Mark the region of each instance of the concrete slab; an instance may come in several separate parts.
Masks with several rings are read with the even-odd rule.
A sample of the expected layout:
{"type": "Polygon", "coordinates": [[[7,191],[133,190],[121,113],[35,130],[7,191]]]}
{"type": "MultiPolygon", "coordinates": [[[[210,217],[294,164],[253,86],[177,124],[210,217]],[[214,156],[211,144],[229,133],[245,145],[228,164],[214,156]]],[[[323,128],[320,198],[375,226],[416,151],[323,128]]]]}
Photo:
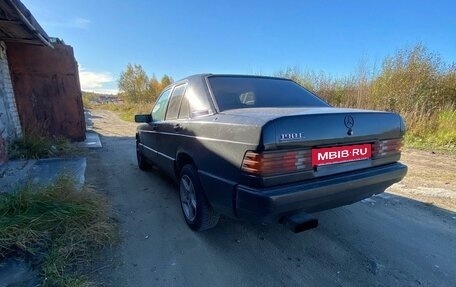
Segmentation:
{"type": "Polygon", "coordinates": [[[75,180],[76,188],[81,189],[83,185],[85,180],[86,158],[74,158],[70,159],[60,158],[51,158],[49,159],[41,159],[36,162],[30,169],[28,173],[28,180],[35,184],[48,185],[55,181],[59,176],[63,174],[71,176],[75,180]]]}
{"type": "Polygon", "coordinates": [[[84,110],[84,114],[86,125],[86,130],[91,131],[93,128],[93,121],[91,119],[91,112],[89,110],[85,109],[84,110]]]}
{"type": "Polygon", "coordinates": [[[15,286],[30,287],[40,286],[39,279],[39,272],[31,266],[31,264],[20,259],[10,258],[0,263],[0,286],[6,286],[11,287],[15,286]]]}
{"type": "Polygon", "coordinates": [[[22,184],[23,184],[27,176],[30,169],[36,162],[36,160],[16,160],[12,161],[9,161],[1,165],[0,166],[0,192],[7,192],[12,191],[18,188],[22,184]]]}
{"type": "Polygon", "coordinates": [[[99,135],[97,133],[93,132],[86,132],[86,140],[82,142],[78,142],[77,145],[78,147],[91,148],[102,148],[102,146],[99,135]]]}
{"type": "Polygon", "coordinates": [[[30,183],[44,185],[50,184],[62,174],[66,174],[73,177],[77,188],[81,189],[84,184],[85,178],[86,158],[82,157],[77,158],[56,158],[33,160],[26,160],[10,161],[1,166],[0,167],[0,192],[11,192],[25,184],[30,183]]]}

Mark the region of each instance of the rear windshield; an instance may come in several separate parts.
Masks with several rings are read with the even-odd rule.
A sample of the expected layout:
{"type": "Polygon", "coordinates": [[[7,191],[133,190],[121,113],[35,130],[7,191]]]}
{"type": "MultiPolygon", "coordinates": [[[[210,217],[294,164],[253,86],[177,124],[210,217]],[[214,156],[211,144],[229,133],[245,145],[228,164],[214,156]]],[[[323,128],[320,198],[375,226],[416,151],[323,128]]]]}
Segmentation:
{"type": "Polygon", "coordinates": [[[270,107],[325,107],[329,105],[293,81],[281,79],[254,77],[220,76],[212,76],[208,78],[209,84],[220,111],[243,108],[270,107]]]}

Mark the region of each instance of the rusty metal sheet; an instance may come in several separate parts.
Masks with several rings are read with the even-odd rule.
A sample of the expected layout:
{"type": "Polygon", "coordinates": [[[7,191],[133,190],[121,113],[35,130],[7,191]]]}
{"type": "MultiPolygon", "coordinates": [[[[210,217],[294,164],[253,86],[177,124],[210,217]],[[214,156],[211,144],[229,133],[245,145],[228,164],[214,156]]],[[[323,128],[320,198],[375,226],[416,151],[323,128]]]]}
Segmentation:
{"type": "Polygon", "coordinates": [[[27,133],[38,133],[57,136],[63,136],[76,141],[85,140],[85,125],[82,100],[77,63],[74,56],[72,47],[64,44],[56,44],[53,50],[49,47],[7,42],[7,53],[13,85],[19,116],[23,130],[27,133]]]}

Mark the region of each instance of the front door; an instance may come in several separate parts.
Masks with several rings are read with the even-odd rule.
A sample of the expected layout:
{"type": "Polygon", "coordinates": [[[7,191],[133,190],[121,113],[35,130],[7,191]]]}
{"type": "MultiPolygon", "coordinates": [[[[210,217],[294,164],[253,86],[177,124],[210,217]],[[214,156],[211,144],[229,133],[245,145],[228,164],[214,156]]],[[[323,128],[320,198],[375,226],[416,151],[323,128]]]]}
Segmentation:
{"type": "Polygon", "coordinates": [[[143,144],[142,149],[143,153],[155,164],[159,165],[160,164],[158,159],[159,145],[158,143],[160,126],[164,120],[165,115],[168,102],[171,92],[171,88],[162,92],[155,104],[153,108],[151,113],[152,117],[152,122],[148,123],[148,125],[146,129],[141,130],[140,139],[141,143],[143,144]]]}
{"type": "Polygon", "coordinates": [[[164,121],[158,124],[157,131],[158,129],[158,138],[157,142],[158,146],[157,163],[164,171],[171,175],[174,175],[174,166],[177,149],[182,142],[183,139],[181,135],[182,124],[178,117],[179,110],[184,93],[187,85],[185,83],[174,87],[171,97],[170,97],[164,121]]]}

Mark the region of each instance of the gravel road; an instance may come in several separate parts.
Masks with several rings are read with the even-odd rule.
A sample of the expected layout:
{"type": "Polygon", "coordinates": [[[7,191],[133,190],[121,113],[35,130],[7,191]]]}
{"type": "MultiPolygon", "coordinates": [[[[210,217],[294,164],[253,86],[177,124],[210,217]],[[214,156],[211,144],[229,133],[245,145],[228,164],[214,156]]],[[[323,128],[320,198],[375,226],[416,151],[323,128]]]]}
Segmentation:
{"type": "Polygon", "coordinates": [[[453,208],[456,191],[454,159],[452,155],[430,153],[411,150],[404,153],[404,160],[412,169],[404,182],[391,188],[394,194],[388,192],[352,205],[315,214],[320,221],[318,228],[295,235],[279,224],[267,225],[256,225],[223,218],[215,229],[199,233],[193,232],[185,225],[178,202],[178,194],[175,184],[157,171],[141,172],[136,166],[134,139],[135,124],[124,122],[111,112],[91,110],[94,130],[100,134],[103,148],[89,152],[88,157],[87,182],[105,193],[113,207],[120,224],[122,242],[113,250],[109,251],[99,270],[100,275],[108,286],[456,286],[456,214],[453,208]],[[438,157],[436,167],[427,174],[425,162],[432,156],[438,157]]]}

